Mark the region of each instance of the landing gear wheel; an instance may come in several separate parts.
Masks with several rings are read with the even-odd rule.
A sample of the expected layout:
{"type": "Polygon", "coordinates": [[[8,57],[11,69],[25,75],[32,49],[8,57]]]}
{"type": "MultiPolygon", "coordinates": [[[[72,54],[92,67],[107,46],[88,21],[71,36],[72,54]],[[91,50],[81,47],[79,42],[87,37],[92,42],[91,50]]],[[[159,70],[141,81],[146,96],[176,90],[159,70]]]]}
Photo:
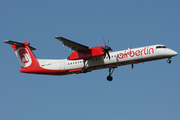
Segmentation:
{"type": "Polygon", "coordinates": [[[167,61],[170,65],[171,61],[169,58],[167,61]]]}
{"type": "Polygon", "coordinates": [[[112,81],[113,79],[113,77],[109,75],[107,78],[108,81],[112,81]]]}
{"type": "Polygon", "coordinates": [[[83,67],[81,71],[84,73],[88,72],[86,71],[88,70],[84,68],[83,67]]]}

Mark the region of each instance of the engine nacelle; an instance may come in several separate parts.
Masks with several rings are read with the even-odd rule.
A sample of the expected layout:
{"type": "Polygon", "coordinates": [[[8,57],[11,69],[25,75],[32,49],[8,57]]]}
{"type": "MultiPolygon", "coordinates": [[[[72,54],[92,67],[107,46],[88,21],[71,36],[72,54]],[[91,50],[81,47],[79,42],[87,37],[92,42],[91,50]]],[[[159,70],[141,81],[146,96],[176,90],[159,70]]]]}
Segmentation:
{"type": "Polygon", "coordinates": [[[88,60],[93,57],[100,56],[104,55],[104,48],[103,50],[104,46],[99,46],[101,47],[93,47],[89,50],[84,52],[76,52],[76,51],[72,53],[71,54],[68,58],[68,60],[78,60],[79,59],[88,60]]]}

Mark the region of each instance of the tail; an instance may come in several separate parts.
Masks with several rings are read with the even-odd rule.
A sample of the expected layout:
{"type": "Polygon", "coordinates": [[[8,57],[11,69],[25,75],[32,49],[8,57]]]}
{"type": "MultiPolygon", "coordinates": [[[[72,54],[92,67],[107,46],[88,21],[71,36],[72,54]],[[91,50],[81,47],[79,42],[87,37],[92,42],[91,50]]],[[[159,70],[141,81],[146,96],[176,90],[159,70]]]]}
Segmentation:
{"type": "Polygon", "coordinates": [[[35,70],[34,68],[35,68],[39,67],[39,63],[35,56],[34,55],[31,50],[36,50],[36,49],[30,46],[29,47],[30,43],[26,42],[25,43],[21,43],[9,40],[3,42],[11,45],[12,45],[12,48],[14,48],[15,53],[18,59],[21,66],[22,70],[19,71],[21,72],[25,72],[29,73],[31,70],[31,72],[35,70]]]}

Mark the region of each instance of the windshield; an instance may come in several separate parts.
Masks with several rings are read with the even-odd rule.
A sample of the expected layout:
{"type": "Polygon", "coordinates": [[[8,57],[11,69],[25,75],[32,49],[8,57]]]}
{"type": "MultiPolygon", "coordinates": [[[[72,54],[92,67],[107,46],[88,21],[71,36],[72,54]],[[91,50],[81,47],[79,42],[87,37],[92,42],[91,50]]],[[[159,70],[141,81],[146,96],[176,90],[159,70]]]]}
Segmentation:
{"type": "Polygon", "coordinates": [[[168,48],[165,46],[156,46],[156,49],[161,48],[168,48]]]}

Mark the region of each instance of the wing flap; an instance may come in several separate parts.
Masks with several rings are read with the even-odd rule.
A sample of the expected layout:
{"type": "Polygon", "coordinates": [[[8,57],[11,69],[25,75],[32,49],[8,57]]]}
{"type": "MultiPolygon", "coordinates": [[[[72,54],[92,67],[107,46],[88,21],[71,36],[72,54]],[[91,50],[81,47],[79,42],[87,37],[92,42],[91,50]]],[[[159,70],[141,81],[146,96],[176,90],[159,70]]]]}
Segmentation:
{"type": "Polygon", "coordinates": [[[58,36],[55,37],[55,38],[61,41],[64,45],[68,47],[72,50],[74,50],[78,52],[88,51],[90,48],[90,47],[77,43],[62,37],[58,36]]]}

